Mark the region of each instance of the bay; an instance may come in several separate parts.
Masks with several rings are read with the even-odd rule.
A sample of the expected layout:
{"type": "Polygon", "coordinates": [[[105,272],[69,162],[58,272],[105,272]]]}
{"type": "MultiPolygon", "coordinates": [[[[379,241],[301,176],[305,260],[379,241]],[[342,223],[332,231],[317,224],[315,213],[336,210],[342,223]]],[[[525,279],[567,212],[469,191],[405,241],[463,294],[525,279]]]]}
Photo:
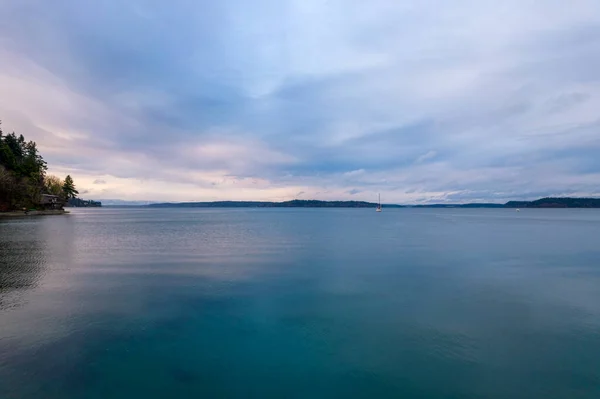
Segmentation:
{"type": "Polygon", "coordinates": [[[579,209],[534,209],[518,212],[502,209],[385,209],[380,215],[371,209],[212,209],[81,208],[65,216],[0,219],[0,398],[329,397],[500,398],[600,398],[600,211],[579,209]]]}

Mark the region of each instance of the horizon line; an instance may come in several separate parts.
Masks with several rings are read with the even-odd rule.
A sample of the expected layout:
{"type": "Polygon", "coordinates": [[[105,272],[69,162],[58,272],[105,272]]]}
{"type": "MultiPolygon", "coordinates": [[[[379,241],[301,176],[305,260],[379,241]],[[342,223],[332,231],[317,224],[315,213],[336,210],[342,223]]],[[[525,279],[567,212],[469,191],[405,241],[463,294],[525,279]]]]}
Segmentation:
{"type": "MultiPolygon", "coordinates": [[[[328,203],[329,202],[342,202],[365,203],[377,205],[377,202],[361,200],[330,200],[308,199],[295,199],[275,201],[271,200],[209,200],[211,201],[201,200],[171,201],[137,200],[107,199],[98,199],[93,201],[103,201],[112,202],[110,201],[129,203],[141,203],[139,205],[168,204],[212,203],[283,203],[295,201],[312,201],[328,203]]],[[[438,202],[416,203],[412,204],[408,203],[382,203],[382,205],[403,206],[409,207],[414,206],[449,205],[468,205],[472,204],[477,205],[504,205],[511,202],[532,202],[544,199],[558,199],[595,200],[600,199],[600,196],[579,197],[559,196],[548,196],[546,197],[538,197],[534,199],[522,200],[524,199],[516,199],[508,200],[503,202],[485,201],[455,202],[438,202]]]]}

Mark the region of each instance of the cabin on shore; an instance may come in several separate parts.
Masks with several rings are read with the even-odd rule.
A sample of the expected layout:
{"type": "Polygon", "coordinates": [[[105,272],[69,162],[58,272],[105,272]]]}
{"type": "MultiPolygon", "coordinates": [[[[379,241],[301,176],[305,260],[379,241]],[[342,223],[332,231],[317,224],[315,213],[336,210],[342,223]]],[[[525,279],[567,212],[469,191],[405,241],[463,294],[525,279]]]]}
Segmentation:
{"type": "Polygon", "coordinates": [[[63,202],[59,196],[47,194],[42,194],[41,196],[40,205],[46,210],[58,210],[63,209],[63,202]]]}

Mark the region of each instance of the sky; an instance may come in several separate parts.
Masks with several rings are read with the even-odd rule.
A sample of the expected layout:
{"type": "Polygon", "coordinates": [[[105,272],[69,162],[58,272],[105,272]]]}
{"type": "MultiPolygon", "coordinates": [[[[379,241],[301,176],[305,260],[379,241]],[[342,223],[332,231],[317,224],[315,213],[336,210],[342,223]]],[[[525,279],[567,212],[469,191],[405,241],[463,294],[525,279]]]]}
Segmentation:
{"type": "Polygon", "coordinates": [[[364,1],[315,0],[159,1],[0,0],[0,116],[4,132],[16,131],[37,142],[52,175],[73,177],[82,198],[166,201],[257,200],[277,201],[303,199],[376,201],[379,192],[384,203],[495,202],[551,196],[600,196],[600,0],[415,1],[382,0],[364,1]]]}

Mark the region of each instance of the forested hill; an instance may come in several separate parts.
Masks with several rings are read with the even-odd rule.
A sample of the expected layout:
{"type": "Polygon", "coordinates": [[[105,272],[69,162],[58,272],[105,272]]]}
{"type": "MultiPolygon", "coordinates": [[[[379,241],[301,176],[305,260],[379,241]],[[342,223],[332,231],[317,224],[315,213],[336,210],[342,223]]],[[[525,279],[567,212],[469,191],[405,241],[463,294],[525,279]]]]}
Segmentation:
{"type": "Polygon", "coordinates": [[[505,204],[505,207],[510,208],[600,208],[600,198],[570,198],[544,198],[533,201],[511,201],[505,204]]]}
{"type": "MultiPolygon", "coordinates": [[[[292,200],[283,202],[243,201],[188,202],[174,203],[157,203],[146,205],[147,207],[160,208],[174,207],[181,208],[217,208],[221,207],[230,208],[256,207],[265,208],[373,208],[378,205],[375,203],[360,201],[330,201],[308,200],[292,200]]],[[[544,198],[534,201],[511,201],[504,204],[488,203],[444,204],[408,205],[383,204],[383,208],[401,208],[405,207],[426,208],[600,208],[600,199],[590,198],[544,198]]]]}
{"type": "Polygon", "coordinates": [[[13,132],[5,135],[0,127],[0,213],[13,210],[44,209],[48,207],[48,201],[44,201],[43,198],[51,198],[52,209],[60,208],[66,201],[76,199],[78,192],[71,177],[68,174],[64,180],[58,177],[46,174],[47,164],[39,152],[35,142],[26,140],[24,136],[13,132]]]}
{"type": "MultiPolygon", "coordinates": [[[[163,203],[151,204],[147,207],[183,207],[187,208],[200,207],[228,207],[232,208],[239,207],[284,208],[298,207],[301,208],[374,208],[378,204],[361,201],[330,201],[308,200],[290,200],[292,201],[278,202],[246,201],[226,201],[204,202],[163,203]]],[[[401,207],[398,205],[383,205],[386,207],[401,207]]]]}
{"type": "Polygon", "coordinates": [[[600,208],[600,198],[572,198],[566,197],[564,198],[544,198],[532,201],[510,201],[504,204],[486,203],[449,204],[429,204],[412,206],[419,208],[600,208]]]}
{"type": "Polygon", "coordinates": [[[35,206],[43,192],[45,175],[47,167],[45,162],[39,152],[34,141],[26,141],[23,135],[17,135],[13,132],[5,136],[0,128],[0,211],[6,211],[18,208],[35,206]]]}

